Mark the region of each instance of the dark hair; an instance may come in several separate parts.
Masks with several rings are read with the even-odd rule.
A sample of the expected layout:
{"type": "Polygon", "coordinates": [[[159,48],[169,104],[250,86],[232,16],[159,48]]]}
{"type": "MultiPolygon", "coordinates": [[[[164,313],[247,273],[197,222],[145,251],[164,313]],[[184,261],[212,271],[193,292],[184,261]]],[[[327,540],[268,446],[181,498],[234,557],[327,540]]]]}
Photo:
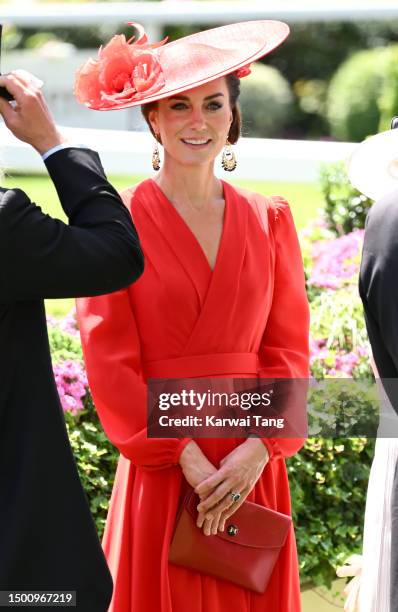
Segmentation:
{"type": "MultiPolygon", "coordinates": [[[[240,79],[234,74],[230,74],[225,76],[228,89],[231,109],[232,110],[233,118],[228,135],[228,139],[231,144],[235,144],[239,139],[241,132],[241,113],[238,101],[240,93],[240,79]]],[[[149,113],[157,107],[157,101],[141,105],[141,112],[154,138],[161,143],[159,136],[157,137],[149,120],[149,113]]]]}
{"type": "Polygon", "coordinates": [[[238,101],[240,93],[240,78],[233,73],[226,76],[226,80],[229,93],[230,105],[232,110],[233,118],[228,135],[228,139],[231,144],[235,144],[238,140],[241,134],[242,121],[240,107],[238,101]]]}

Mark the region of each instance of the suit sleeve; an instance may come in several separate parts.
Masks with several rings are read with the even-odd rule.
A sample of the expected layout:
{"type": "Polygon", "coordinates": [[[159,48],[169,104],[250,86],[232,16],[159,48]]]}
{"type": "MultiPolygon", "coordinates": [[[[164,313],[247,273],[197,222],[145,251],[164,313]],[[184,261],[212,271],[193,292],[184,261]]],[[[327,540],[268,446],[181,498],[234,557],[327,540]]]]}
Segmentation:
{"type": "Polygon", "coordinates": [[[43,213],[22,191],[17,189],[3,190],[0,194],[0,253],[1,259],[0,282],[0,302],[94,295],[110,292],[132,283],[143,271],[143,258],[137,234],[130,216],[117,193],[106,179],[98,155],[89,149],[68,148],[55,153],[46,160],[46,166],[57,190],[62,206],[69,219],[68,225],[43,213]]]}
{"type": "Polygon", "coordinates": [[[147,386],[141,373],[141,354],[139,337],[128,288],[108,295],[77,300],[77,315],[90,388],[101,423],[108,437],[124,456],[137,466],[146,469],[159,469],[177,465],[182,451],[190,439],[158,438],[147,438],[147,386]]]}
{"type": "MultiPolygon", "coordinates": [[[[270,231],[274,232],[275,246],[275,258],[274,285],[272,303],[259,353],[260,370],[259,377],[270,379],[293,379],[287,383],[288,392],[286,399],[288,405],[297,406],[297,412],[293,420],[297,417],[297,428],[301,431],[306,429],[306,396],[309,373],[309,309],[305,286],[304,270],[298,238],[288,203],[284,199],[275,198],[273,207],[269,208],[269,217],[270,231]]],[[[306,438],[262,438],[270,454],[270,459],[292,455],[300,449],[306,438]]],[[[289,406],[289,420],[292,412],[289,406]]]]}

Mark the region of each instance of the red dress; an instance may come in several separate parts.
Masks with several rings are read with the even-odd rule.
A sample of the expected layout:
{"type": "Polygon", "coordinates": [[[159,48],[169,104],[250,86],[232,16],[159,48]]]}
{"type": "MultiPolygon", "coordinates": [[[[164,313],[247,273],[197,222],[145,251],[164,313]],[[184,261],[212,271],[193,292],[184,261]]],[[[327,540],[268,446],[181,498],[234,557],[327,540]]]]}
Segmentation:
{"type": "MultiPolygon", "coordinates": [[[[188,226],[154,181],[149,179],[121,194],[135,221],[145,256],[145,271],[141,278],[128,288],[109,295],[78,300],[78,314],[90,385],[98,412],[106,433],[122,454],[119,461],[103,543],[115,586],[110,612],[224,612],[300,612],[300,596],[296,547],[293,529],[281,553],[265,594],[257,594],[224,581],[168,564],[168,552],[183,480],[178,458],[188,440],[146,438],[146,377],[250,376],[307,378],[308,374],[308,333],[309,317],[302,262],[296,233],[288,204],[282,198],[267,198],[224,184],[225,208],[223,230],[215,268],[212,272],[202,249],[188,226]]],[[[272,456],[248,499],[285,513],[290,513],[290,494],[284,458],[297,452],[303,443],[302,439],[265,440],[272,456]]],[[[230,439],[199,439],[198,443],[208,458],[215,465],[241,441],[230,439]]]]}

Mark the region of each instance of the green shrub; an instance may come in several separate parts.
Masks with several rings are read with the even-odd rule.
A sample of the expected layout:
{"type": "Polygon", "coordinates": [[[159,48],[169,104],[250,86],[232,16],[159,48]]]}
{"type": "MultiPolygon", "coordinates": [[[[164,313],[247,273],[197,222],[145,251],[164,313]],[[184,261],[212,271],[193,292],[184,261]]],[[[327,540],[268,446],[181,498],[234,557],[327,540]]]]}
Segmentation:
{"type": "Polygon", "coordinates": [[[293,102],[293,96],[289,84],[277,69],[257,63],[251,66],[252,74],[247,78],[243,78],[241,82],[241,93],[240,100],[243,117],[243,136],[270,137],[277,135],[288,122],[293,102]]]}
{"type": "Polygon", "coordinates": [[[398,60],[398,45],[391,45],[385,48],[378,48],[357,52],[341,65],[330,82],[327,98],[326,112],[330,127],[332,136],[341,140],[359,142],[369,135],[376,133],[382,129],[387,129],[392,115],[397,114],[398,110],[396,92],[398,88],[398,72],[395,67],[398,60]]]}
{"type": "Polygon", "coordinates": [[[327,117],[329,121],[332,136],[344,141],[362,141],[367,135],[377,133],[380,119],[380,112],[378,101],[383,84],[386,68],[385,64],[386,58],[385,48],[357,52],[340,66],[331,80],[329,87],[327,99],[327,117]]]}
{"type": "Polygon", "coordinates": [[[99,536],[102,537],[106,519],[119,453],[117,449],[108,441],[93,407],[90,394],[88,392],[85,402],[86,407],[84,411],[79,412],[78,416],[73,416],[70,412],[65,412],[66,423],[70,441],[77,465],[81,481],[89,501],[90,508],[94,518],[99,536]]]}
{"type": "Polygon", "coordinates": [[[82,350],[79,337],[67,333],[56,327],[49,325],[48,328],[48,333],[53,363],[56,363],[60,361],[71,360],[77,359],[81,361],[83,359],[82,350]]]}
{"type": "Polygon", "coordinates": [[[312,384],[308,393],[308,428],[310,436],[324,439],[331,438],[376,438],[379,421],[379,397],[378,390],[373,381],[354,381],[350,378],[328,378],[320,381],[316,384],[312,384]]]}
{"type": "Polygon", "coordinates": [[[303,450],[287,461],[299,558],[301,581],[303,585],[312,583],[330,588],[332,582],[335,578],[335,570],[337,566],[342,565],[348,556],[356,552],[361,553],[364,509],[370,467],[374,452],[374,440],[361,438],[347,439],[323,439],[313,438],[308,440],[303,450]]]}
{"type": "MultiPolygon", "coordinates": [[[[90,392],[88,388],[83,403],[85,409],[76,411],[76,415],[65,409],[64,413],[68,434],[82,484],[88,498],[89,505],[94,518],[99,535],[102,536],[115,474],[119,452],[108,440],[103,430],[93,404],[90,392]]],[[[55,326],[50,324],[48,329],[53,365],[72,360],[82,362],[82,351],[79,337],[66,332],[55,326]]],[[[62,399],[62,389],[58,390],[62,399]]]]}
{"type": "MultiPolygon", "coordinates": [[[[363,307],[355,286],[353,287],[340,289],[337,291],[327,290],[323,289],[314,297],[310,305],[311,315],[311,328],[313,332],[313,337],[325,338],[328,346],[332,346],[339,350],[343,350],[350,352],[359,346],[363,347],[367,346],[368,339],[363,314],[363,307]]],[[[369,378],[364,375],[359,378],[369,378]]]]}
{"type": "Polygon", "coordinates": [[[324,212],[328,228],[338,235],[348,234],[356,229],[363,229],[365,225],[366,215],[373,201],[368,198],[355,189],[351,184],[348,178],[344,162],[330,164],[324,164],[321,169],[320,178],[320,183],[325,202],[324,212]]]}
{"type": "Polygon", "coordinates": [[[382,131],[390,129],[392,117],[398,115],[398,45],[396,45],[392,51],[392,59],[387,66],[384,86],[379,100],[380,118],[379,131],[382,131]]]}

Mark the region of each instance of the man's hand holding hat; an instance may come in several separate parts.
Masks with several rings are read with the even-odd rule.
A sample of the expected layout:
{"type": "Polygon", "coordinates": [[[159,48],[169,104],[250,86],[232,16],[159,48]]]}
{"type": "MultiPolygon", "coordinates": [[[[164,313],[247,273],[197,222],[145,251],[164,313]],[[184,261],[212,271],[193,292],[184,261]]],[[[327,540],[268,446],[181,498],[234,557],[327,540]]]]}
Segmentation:
{"type": "Polygon", "coordinates": [[[31,145],[42,155],[50,149],[58,145],[66,143],[67,139],[59,132],[46,103],[44,96],[40,88],[41,82],[35,77],[24,71],[14,71],[0,77],[0,85],[6,88],[12,95],[15,101],[11,103],[0,97],[0,112],[6,125],[17,138],[31,145]]]}

